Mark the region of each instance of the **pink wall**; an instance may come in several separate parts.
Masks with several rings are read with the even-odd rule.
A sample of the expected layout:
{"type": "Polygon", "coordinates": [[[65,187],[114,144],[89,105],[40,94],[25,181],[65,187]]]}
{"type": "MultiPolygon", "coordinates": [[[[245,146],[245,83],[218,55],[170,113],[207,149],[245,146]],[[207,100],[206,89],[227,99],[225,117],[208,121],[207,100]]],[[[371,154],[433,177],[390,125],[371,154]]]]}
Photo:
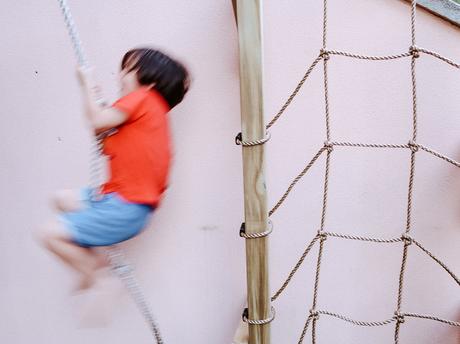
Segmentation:
{"type": "MultiPolygon", "coordinates": [[[[170,190],[150,229],[126,246],[159,321],[167,343],[229,343],[238,322],[245,291],[244,244],[237,236],[243,208],[240,149],[233,145],[233,137],[239,130],[239,100],[236,32],[230,1],[125,1],[70,1],[88,56],[96,67],[107,96],[116,97],[116,73],[121,55],[134,45],[153,44],[183,59],[193,73],[194,84],[185,102],[172,113],[176,155],[170,190]]],[[[36,245],[31,236],[36,225],[51,215],[47,202],[49,194],[57,188],[84,186],[88,176],[89,137],[82,118],[73,55],[56,1],[14,1],[7,5],[0,15],[2,56],[0,66],[3,115],[0,178],[2,221],[0,236],[0,343],[13,343],[151,343],[150,335],[139,314],[126,297],[111,300],[113,313],[103,328],[78,314],[89,301],[84,296],[71,296],[72,275],[36,245]]],[[[332,57],[330,64],[330,83],[332,138],[337,141],[406,143],[410,136],[411,97],[409,59],[377,63],[332,57]]],[[[331,231],[385,237],[398,236],[404,228],[409,164],[407,151],[365,150],[336,148],[331,167],[330,202],[326,227],[331,231]]],[[[402,246],[365,244],[331,239],[326,244],[318,307],[363,320],[381,320],[392,316],[395,306],[402,246]]],[[[278,110],[321,47],[321,2],[290,0],[289,4],[265,0],[265,85],[267,120],[278,110]]],[[[418,154],[414,200],[414,235],[459,275],[460,174],[457,168],[422,152],[418,154]]],[[[267,177],[269,204],[273,204],[324,141],[322,73],[318,67],[288,111],[272,131],[273,138],[267,148],[267,177]]],[[[328,48],[366,54],[391,54],[406,51],[410,43],[408,6],[405,2],[384,0],[330,1],[328,48]]],[[[420,142],[460,160],[458,70],[424,55],[417,61],[420,142]]],[[[276,228],[271,239],[271,288],[277,288],[319,226],[324,160],[319,160],[273,219],[276,228]]],[[[460,304],[457,285],[439,266],[411,246],[409,256],[403,309],[460,321],[460,304]]],[[[286,293],[275,303],[279,315],[273,326],[273,343],[295,343],[311,303],[316,251],[314,250],[286,293]]],[[[418,44],[459,61],[460,30],[420,10],[417,32],[418,44]]],[[[391,343],[393,327],[359,328],[325,317],[319,322],[318,337],[323,343],[391,343]]],[[[401,343],[458,343],[458,329],[427,321],[410,319],[402,326],[401,343]]]]}

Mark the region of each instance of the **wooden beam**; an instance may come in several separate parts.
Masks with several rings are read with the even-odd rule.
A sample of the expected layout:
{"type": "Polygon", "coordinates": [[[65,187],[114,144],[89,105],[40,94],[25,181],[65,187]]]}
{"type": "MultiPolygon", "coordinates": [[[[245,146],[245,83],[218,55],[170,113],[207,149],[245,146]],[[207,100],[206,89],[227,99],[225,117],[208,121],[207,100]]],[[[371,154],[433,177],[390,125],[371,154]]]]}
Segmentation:
{"type": "MultiPolygon", "coordinates": [[[[460,27],[460,1],[458,0],[453,1],[449,0],[418,0],[417,5],[431,13],[441,18],[446,20],[455,26],[460,27]]],[[[408,2],[412,2],[409,0],[402,0],[408,2]]]]}
{"type": "MultiPolygon", "coordinates": [[[[239,37],[240,65],[240,84],[241,106],[242,135],[243,141],[251,141],[260,139],[265,136],[265,131],[263,102],[262,19],[262,0],[237,0],[237,18],[239,37]]],[[[264,170],[264,145],[248,147],[243,147],[244,199],[246,234],[263,232],[267,229],[268,221],[268,212],[266,198],[266,188],[264,170]]],[[[249,319],[260,320],[270,318],[270,305],[268,259],[268,236],[256,239],[246,239],[247,288],[249,319]]],[[[249,325],[249,344],[270,344],[270,324],[263,325],[249,325]]]]}

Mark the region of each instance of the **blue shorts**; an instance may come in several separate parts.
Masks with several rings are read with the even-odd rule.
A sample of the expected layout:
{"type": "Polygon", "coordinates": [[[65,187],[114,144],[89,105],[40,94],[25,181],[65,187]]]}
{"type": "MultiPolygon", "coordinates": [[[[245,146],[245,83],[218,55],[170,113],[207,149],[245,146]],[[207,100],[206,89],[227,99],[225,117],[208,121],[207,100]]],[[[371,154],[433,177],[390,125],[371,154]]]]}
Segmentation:
{"type": "Polygon", "coordinates": [[[124,199],[116,192],[102,195],[97,199],[93,200],[91,197],[91,189],[85,188],[81,190],[81,201],[84,205],[83,209],[77,211],[62,213],[59,218],[64,224],[65,228],[69,231],[72,238],[78,245],[86,247],[101,246],[109,246],[129,239],[135,236],[146,226],[153,208],[148,205],[132,203],[124,199]]]}

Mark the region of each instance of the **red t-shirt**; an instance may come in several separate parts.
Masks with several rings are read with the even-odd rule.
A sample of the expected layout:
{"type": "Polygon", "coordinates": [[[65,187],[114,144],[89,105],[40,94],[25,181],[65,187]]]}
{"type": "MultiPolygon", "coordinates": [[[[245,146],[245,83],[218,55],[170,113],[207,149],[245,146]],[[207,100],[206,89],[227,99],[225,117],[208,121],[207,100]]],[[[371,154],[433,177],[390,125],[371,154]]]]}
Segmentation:
{"type": "Polygon", "coordinates": [[[168,104],[160,94],[146,87],[142,87],[121,98],[113,104],[113,107],[125,113],[129,118],[119,127],[117,133],[105,139],[104,144],[104,153],[109,157],[110,176],[109,180],[102,188],[103,193],[117,192],[124,198],[131,202],[156,206],[159,202],[163,193],[167,187],[168,177],[171,159],[171,145],[169,124],[167,114],[169,110],[168,104]]]}

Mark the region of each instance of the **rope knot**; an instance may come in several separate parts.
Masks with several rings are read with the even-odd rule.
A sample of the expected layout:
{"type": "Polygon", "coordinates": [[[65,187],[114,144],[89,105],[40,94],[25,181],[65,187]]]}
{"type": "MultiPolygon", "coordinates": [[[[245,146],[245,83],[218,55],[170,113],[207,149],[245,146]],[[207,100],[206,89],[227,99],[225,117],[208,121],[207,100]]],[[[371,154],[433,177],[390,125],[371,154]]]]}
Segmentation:
{"type": "Polygon", "coordinates": [[[333,146],[334,146],[332,142],[330,141],[325,141],[324,143],[324,147],[328,152],[332,152],[333,150],[333,146]]]}
{"type": "Polygon", "coordinates": [[[319,313],[318,311],[314,309],[310,309],[309,311],[310,313],[310,317],[314,320],[318,320],[319,318],[319,313]]]}
{"type": "Polygon", "coordinates": [[[416,153],[419,149],[419,145],[413,141],[411,139],[408,144],[408,145],[412,152],[416,153]]]}
{"type": "Polygon", "coordinates": [[[328,50],[321,48],[320,51],[320,55],[324,60],[328,60],[330,59],[330,55],[328,50]]]}
{"type": "Polygon", "coordinates": [[[400,324],[405,322],[404,314],[400,313],[399,311],[395,311],[394,319],[399,323],[400,323],[400,324]]]}
{"type": "Polygon", "coordinates": [[[413,243],[413,239],[410,237],[408,233],[403,233],[405,234],[402,234],[401,238],[403,242],[407,245],[409,245],[413,243]]]}
{"type": "Polygon", "coordinates": [[[420,51],[418,47],[414,45],[409,48],[409,51],[414,58],[419,58],[420,56],[420,51]]]}
{"type": "Polygon", "coordinates": [[[326,240],[328,236],[327,233],[320,229],[321,230],[318,230],[317,234],[320,239],[324,241],[325,240],[326,240]]]}

